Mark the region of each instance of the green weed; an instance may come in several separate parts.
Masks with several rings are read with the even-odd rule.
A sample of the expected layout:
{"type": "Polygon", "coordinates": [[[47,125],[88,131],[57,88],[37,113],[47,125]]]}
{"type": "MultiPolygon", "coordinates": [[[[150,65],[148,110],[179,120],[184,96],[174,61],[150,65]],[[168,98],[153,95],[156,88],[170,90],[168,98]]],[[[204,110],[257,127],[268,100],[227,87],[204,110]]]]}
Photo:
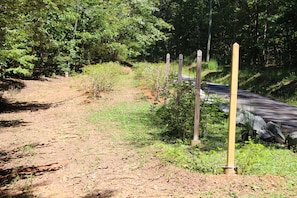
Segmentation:
{"type": "Polygon", "coordinates": [[[281,149],[270,146],[265,146],[260,143],[255,143],[250,139],[244,146],[237,148],[236,158],[239,172],[241,174],[255,175],[258,174],[268,174],[284,176],[297,176],[296,167],[297,161],[296,156],[297,155],[286,149],[281,149]]]}

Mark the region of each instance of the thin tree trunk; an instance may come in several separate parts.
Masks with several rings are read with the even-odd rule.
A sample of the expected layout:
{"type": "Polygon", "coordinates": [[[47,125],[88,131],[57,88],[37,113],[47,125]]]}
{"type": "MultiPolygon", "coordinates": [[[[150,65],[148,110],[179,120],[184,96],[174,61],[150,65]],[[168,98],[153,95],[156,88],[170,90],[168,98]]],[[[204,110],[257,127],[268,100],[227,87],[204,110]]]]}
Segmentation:
{"type": "Polygon", "coordinates": [[[208,63],[210,59],[210,55],[211,41],[211,34],[212,18],[212,0],[210,0],[210,5],[209,20],[208,35],[207,50],[206,60],[208,63]]]}
{"type": "MultiPolygon", "coordinates": [[[[74,28],[73,37],[74,39],[76,34],[78,23],[78,18],[77,16],[75,21],[74,28]]],[[[76,9],[76,14],[78,14],[79,10],[80,0],[77,0],[76,9]]]]}

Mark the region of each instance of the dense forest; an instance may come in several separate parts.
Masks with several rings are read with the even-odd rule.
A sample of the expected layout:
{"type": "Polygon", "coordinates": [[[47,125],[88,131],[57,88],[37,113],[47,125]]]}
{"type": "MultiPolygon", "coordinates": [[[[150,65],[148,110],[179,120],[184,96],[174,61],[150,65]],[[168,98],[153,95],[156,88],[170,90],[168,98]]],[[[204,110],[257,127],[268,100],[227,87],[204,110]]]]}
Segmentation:
{"type": "Polygon", "coordinates": [[[241,62],[243,66],[256,68],[267,66],[279,66],[292,69],[297,62],[297,4],[296,0],[178,0],[33,0],[0,0],[0,77],[18,76],[47,75],[73,70],[78,70],[84,65],[108,61],[164,61],[165,53],[169,53],[176,58],[180,52],[189,57],[193,56],[198,48],[203,51],[205,61],[210,58],[215,59],[221,64],[230,64],[231,45],[237,41],[241,47],[241,62]]]}

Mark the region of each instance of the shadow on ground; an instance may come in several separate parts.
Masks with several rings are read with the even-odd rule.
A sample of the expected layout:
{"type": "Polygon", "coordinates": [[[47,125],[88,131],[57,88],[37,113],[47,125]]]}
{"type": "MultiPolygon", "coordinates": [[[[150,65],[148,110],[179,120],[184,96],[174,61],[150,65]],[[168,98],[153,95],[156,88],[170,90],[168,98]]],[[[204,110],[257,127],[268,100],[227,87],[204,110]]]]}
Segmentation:
{"type": "Polygon", "coordinates": [[[24,126],[29,122],[25,122],[21,120],[0,120],[0,128],[11,127],[17,127],[24,126]]]}
{"type": "MultiPolygon", "coordinates": [[[[50,108],[51,104],[30,103],[24,102],[11,102],[5,98],[2,98],[2,96],[1,92],[8,91],[13,91],[11,92],[19,91],[27,86],[21,81],[16,79],[0,79],[0,113],[8,113],[31,110],[32,111],[37,111],[41,109],[46,109],[50,108]]],[[[16,122],[12,121],[9,122],[0,123],[0,127],[4,125],[4,126],[14,124],[16,124],[16,122]]]]}
{"type": "Polygon", "coordinates": [[[1,79],[0,82],[0,91],[16,90],[19,90],[25,88],[25,84],[22,82],[18,80],[10,79],[1,79]]]}
{"type": "Polygon", "coordinates": [[[108,198],[116,196],[116,191],[112,190],[105,190],[101,191],[96,191],[83,197],[84,198],[108,198]]]}
{"type": "MultiPolygon", "coordinates": [[[[46,185],[46,183],[43,183],[30,186],[30,185],[25,188],[16,189],[12,189],[11,186],[21,180],[29,180],[33,178],[31,177],[36,177],[50,172],[57,171],[65,165],[65,162],[59,162],[43,165],[33,166],[35,165],[25,166],[18,166],[6,168],[0,168],[0,198],[9,197],[21,197],[19,198],[28,197],[35,197],[30,193],[34,187],[39,186],[46,185]]],[[[0,150],[0,166],[3,167],[2,164],[5,164],[21,158],[27,157],[32,155],[32,149],[35,148],[47,146],[45,144],[33,143],[35,144],[26,145],[6,151],[4,150],[0,150]]]]}
{"type": "Polygon", "coordinates": [[[0,196],[0,198],[32,198],[37,197],[35,196],[30,193],[22,193],[10,194],[6,194],[5,191],[3,195],[2,193],[0,196]]]}
{"type": "Polygon", "coordinates": [[[51,107],[51,104],[46,103],[44,104],[39,103],[35,103],[19,102],[11,103],[6,99],[0,98],[0,113],[10,113],[24,111],[32,111],[45,110],[51,107]]]}

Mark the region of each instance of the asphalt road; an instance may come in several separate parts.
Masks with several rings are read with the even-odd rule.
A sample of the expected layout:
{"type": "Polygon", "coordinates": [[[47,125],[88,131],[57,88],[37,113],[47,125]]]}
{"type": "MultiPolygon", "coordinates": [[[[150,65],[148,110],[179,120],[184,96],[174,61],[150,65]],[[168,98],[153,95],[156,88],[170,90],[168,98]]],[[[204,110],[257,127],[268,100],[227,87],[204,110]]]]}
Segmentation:
{"type": "MultiPolygon", "coordinates": [[[[253,113],[253,114],[261,116],[266,122],[271,121],[280,124],[284,131],[290,132],[297,131],[297,107],[292,106],[285,103],[273,100],[244,90],[239,89],[238,91],[237,104],[237,108],[246,110],[253,113]]],[[[207,91],[211,94],[216,94],[225,98],[229,100],[230,91],[229,87],[223,85],[212,83],[207,83],[207,86],[201,88],[205,91],[207,91]]]]}

